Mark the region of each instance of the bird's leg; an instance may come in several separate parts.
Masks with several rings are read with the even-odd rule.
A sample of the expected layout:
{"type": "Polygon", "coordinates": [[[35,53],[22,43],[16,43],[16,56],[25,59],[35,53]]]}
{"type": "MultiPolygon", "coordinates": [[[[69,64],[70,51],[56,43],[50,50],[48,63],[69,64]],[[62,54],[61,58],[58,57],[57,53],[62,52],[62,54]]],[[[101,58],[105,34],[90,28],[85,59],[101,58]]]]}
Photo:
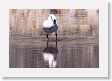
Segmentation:
{"type": "Polygon", "coordinates": [[[57,47],[57,40],[56,42],[56,49],[57,47]]]}
{"type": "Polygon", "coordinates": [[[48,34],[47,35],[47,39],[49,39],[48,34]]]}
{"type": "Polygon", "coordinates": [[[57,32],[55,32],[56,38],[57,41],[57,32]]]}
{"type": "Polygon", "coordinates": [[[48,46],[49,40],[47,40],[47,48],[48,46]]]}

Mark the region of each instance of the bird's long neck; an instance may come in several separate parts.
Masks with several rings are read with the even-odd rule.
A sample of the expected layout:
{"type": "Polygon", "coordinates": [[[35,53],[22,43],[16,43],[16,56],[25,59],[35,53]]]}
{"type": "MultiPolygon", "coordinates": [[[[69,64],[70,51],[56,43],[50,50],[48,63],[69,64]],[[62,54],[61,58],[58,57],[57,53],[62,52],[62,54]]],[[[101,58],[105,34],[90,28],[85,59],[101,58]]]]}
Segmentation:
{"type": "Polygon", "coordinates": [[[49,15],[48,20],[52,21],[52,16],[50,16],[49,15]]]}

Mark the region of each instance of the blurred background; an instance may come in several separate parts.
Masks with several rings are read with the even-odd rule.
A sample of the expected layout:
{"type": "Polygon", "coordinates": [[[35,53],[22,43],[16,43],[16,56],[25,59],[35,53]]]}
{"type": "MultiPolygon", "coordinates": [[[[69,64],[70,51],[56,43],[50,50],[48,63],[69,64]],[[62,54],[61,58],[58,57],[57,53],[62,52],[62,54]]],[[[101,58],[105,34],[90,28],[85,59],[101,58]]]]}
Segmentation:
{"type": "Polygon", "coordinates": [[[59,27],[58,32],[58,36],[66,36],[83,35],[88,35],[86,36],[91,35],[98,36],[99,30],[99,10],[97,9],[10,9],[10,20],[9,18],[10,24],[10,34],[13,35],[14,35],[32,36],[33,37],[42,36],[44,35],[44,31],[42,29],[42,24],[44,20],[47,20],[49,14],[53,14],[56,15],[57,21],[57,23],[59,27]]]}

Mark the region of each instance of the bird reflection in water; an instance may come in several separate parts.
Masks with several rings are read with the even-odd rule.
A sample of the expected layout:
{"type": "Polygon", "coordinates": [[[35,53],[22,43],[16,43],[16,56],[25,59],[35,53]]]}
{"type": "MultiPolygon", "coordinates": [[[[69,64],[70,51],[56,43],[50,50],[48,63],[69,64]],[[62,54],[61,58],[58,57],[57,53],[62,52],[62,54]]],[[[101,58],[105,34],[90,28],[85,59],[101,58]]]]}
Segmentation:
{"type": "Polygon", "coordinates": [[[49,40],[47,40],[47,45],[44,49],[43,52],[43,57],[44,61],[49,68],[55,68],[57,65],[57,59],[58,51],[57,44],[57,40],[56,43],[55,47],[51,46],[49,46],[48,42],[49,44],[49,40]]]}

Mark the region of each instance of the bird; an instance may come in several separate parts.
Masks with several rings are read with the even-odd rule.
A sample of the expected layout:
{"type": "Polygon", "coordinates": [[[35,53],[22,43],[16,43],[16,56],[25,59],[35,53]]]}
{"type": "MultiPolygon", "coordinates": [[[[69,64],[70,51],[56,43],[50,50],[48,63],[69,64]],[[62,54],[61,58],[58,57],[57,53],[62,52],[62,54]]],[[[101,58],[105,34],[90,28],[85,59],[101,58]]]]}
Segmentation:
{"type": "Polygon", "coordinates": [[[48,46],[48,42],[49,42],[47,39],[47,46],[44,48],[43,53],[43,57],[44,61],[47,65],[49,68],[55,68],[57,65],[57,58],[58,54],[57,41],[56,42],[56,46],[54,47],[52,46],[48,46]]]}
{"type": "Polygon", "coordinates": [[[42,24],[43,29],[46,34],[48,41],[49,39],[48,35],[51,33],[55,32],[56,39],[57,41],[57,33],[58,27],[56,19],[56,16],[54,14],[50,14],[48,17],[48,20],[43,21],[43,26],[42,24]]]}

